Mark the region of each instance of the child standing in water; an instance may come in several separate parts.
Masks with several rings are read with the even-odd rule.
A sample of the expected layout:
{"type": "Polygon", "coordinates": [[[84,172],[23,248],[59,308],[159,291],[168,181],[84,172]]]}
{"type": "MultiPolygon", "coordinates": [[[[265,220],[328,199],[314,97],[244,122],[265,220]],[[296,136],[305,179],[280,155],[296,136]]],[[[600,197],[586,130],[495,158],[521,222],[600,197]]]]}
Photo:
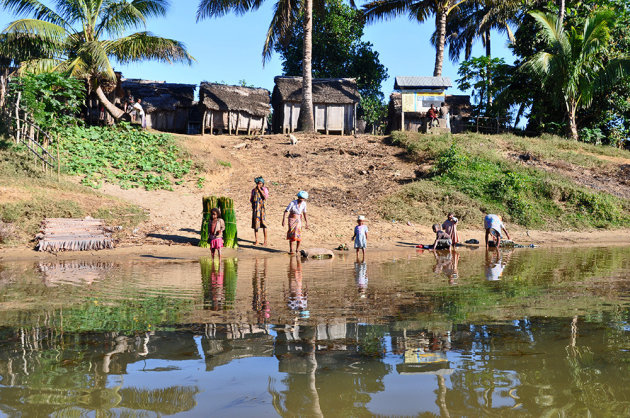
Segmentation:
{"type": "Polygon", "coordinates": [[[215,256],[215,252],[218,252],[219,262],[221,261],[221,249],[223,246],[223,233],[225,229],[225,225],[224,221],[220,216],[220,210],[217,208],[213,208],[211,211],[211,219],[209,235],[211,252],[212,258],[214,262],[215,256]]]}
{"type": "Polygon", "coordinates": [[[354,247],[356,250],[357,260],[359,255],[359,250],[361,250],[363,260],[365,257],[365,249],[367,245],[367,239],[368,227],[364,223],[366,218],[361,214],[357,219],[357,225],[354,229],[354,234],[352,238],[354,241],[354,247]]]}

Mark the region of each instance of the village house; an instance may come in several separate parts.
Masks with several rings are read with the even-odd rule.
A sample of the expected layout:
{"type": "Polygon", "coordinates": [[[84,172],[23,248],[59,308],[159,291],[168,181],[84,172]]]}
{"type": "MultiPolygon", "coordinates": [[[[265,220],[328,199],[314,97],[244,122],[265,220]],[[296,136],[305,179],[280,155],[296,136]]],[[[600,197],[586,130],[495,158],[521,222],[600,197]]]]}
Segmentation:
{"type": "Polygon", "coordinates": [[[268,127],[267,118],[270,113],[270,93],[267,89],[210,83],[205,82],[200,84],[199,105],[203,129],[201,133],[205,133],[208,129],[211,135],[215,132],[219,134],[225,133],[238,135],[240,132],[250,134],[254,133],[264,134],[268,127]]]}
{"type": "Polygon", "coordinates": [[[188,133],[188,126],[195,103],[195,93],[196,85],[169,83],[161,81],[153,81],[134,79],[122,79],[121,86],[123,95],[130,93],[136,99],[140,98],[146,114],[146,128],[169,132],[188,133]]]}
{"type": "MultiPolygon", "coordinates": [[[[451,132],[456,133],[462,132],[467,120],[471,115],[470,97],[466,95],[447,95],[446,91],[452,84],[448,77],[414,77],[405,76],[395,78],[394,92],[390,95],[387,132],[399,130],[418,132],[427,132],[429,121],[426,114],[432,103],[438,110],[444,102],[449,108],[451,132]]],[[[441,117],[438,121],[438,127],[434,130],[447,132],[446,120],[441,117]]]]}
{"type": "MultiPolygon", "coordinates": [[[[358,90],[356,80],[352,78],[333,78],[329,79],[312,79],[313,91],[314,122],[316,131],[328,134],[330,133],[351,134],[355,133],[357,128],[357,109],[360,99],[360,94],[358,90]]],[[[302,101],[302,77],[279,76],[274,78],[275,84],[272,96],[273,116],[272,128],[274,133],[288,133],[296,130],[302,101]]]]}

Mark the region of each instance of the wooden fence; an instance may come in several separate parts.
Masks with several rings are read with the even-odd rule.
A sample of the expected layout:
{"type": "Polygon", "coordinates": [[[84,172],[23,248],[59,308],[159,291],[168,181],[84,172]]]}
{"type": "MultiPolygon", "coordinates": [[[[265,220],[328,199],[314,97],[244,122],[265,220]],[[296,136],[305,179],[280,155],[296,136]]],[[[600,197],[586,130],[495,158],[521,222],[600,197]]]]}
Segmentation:
{"type": "Polygon", "coordinates": [[[21,92],[18,92],[14,103],[9,103],[5,101],[4,105],[0,110],[0,119],[7,130],[8,135],[17,143],[26,147],[37,163],[41,164],[42,170],[51,174],[56,169],[58,177],[60,173],[59,154],[59,140],[53,141],[49,133],[41,129],[38,125],[33,122],[31,115],[27,110],[20,106],[21,92]],[[56,146],[56,157],[49,152],[49,148],[53,142],[56,146]]]}

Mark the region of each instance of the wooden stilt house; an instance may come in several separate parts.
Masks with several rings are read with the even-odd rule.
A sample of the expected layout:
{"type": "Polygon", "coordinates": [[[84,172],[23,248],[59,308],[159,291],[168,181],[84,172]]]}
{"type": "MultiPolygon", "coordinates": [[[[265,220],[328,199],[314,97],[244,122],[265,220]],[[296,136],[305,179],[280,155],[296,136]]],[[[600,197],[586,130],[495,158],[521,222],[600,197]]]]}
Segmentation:
{"type": "MultiPolygon", "coordinates": [[[[352,134],[356,132],[357,122],[356,117],[357,109],[360,99],[360,94],[358,90],[356,80],[352,78],[337,78],[335,79],[313,79],[313,95],[314,121],[316,130],[327,134],[331,133],[352,134]]],[[[273,117],[273,132],[278,133],[288,133],[296,130],[302,101],[302,77],[293,77],[279,76],[274,79],[275,87],[272,95],[273,117]]]]}
{"type": "Polygon", "coordinates": [[[267,118],[271,111],[270,102],[270,92],[265,89],[203,82],[200,86],[199,108],[202,115],[202,133],[209,131],[211,135],[215,132],[219,134],[225,133],[232,134],[246,133],[247,135],[265,133],[267,129],[267,118]]]}
{"type": "Polygon", "coordinates": [[[133,79],[123,79],[121,84],[124,96],[129,92],[135,99],[142,98],[142,105],[146,114],[146,127],[161,131],[186,133],[188,129],[188,124],[194,104],[196,85],[184,84],[168,83],[161,81],[153,81],[133,79]]]}
{"type": "MultiPolygon", "coordinates": [[[[425,127],[427,122],[426,111],[421,111],[405,112],[403,120],[402,113],[402,94],[399,92],[393,92],[390,96],[386,133],[390,133],[397,130],[402,130],[416,132],[424,132],[425,127]],[[404,129],[402,129],[402,124],[404,120],[404,129]]],[[[451,131],[453,133],[462,133],[472,115],[472,107],[470,103],[470,96],[466,95],[444,95],[444,101],[449,108],[451,131]]],[[[435,107],[440,108],[439,104],[435,107]]],[[[439,120],[440,124],[443,121],[439,120]]]]}

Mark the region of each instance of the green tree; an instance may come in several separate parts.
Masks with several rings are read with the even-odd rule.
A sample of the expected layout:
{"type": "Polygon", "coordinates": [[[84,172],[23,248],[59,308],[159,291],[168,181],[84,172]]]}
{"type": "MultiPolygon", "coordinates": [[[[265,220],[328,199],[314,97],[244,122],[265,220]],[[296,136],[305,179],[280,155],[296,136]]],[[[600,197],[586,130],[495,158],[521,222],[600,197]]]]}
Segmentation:
{"type": "MultiPolygon", "coordinates": [[[[313,17],[313,44],[312,65],[313,77],[320,78],[352,77],[357,79],[357,85],[362,97],[360,108],[363,117],[368,123],[373,124],[383,117],[385,106],[383,102],[384,97],[381,91],[381,84],[388,77],[386,68],[380,63],[378,52],[372,50],[372,44],[361,40],[364,33],[364,23],[361,12],[344,3],[340,0],[330,0],[322,10],[315,10],[313,17]]],[[[288,75],[298,75],[302,73],[303,42],[302,15],[294,26],[289,42],[276,44],[275,49],[282,57],[283,74],[288,75]]]]}
{"type": "Polygon", "coordinates": [[[365,17],[368,22],[373,22],[382,19],[394,18],[400,15],[407,14],[411,20],[417,20],[420,24],[427,20],[431,15],[435,15],[436,37],[436,54],[434,71],[433,76],[441,76],[444,56],[444,52],[446,37],[446,26],[448,16],[460,5],[469,0],[376,0],[366,4],[362,7],[365,17]]]}
{"type": "Polygon", "coordinates": [[[577,112],[579,108],[588,108],[592,103],[595,93],[609,85],[615,84],[618,80],[630,74],[630,58],[626,57],[615,58],[603,63],[600,57],[610,39],[610,29],[616,23],[613,11],[606,9],[597,12],[587,18],[581,31],[573,27],[566,31],[556,16],[538,11],[529,13],[536,20],[542,31],[548,50],[539,52],[529,59],[524,65],[536,75],[541,77],[544,87],[557,94],[553,95],[560,100],[565,109],[571,137],[578,141],[577,112]]]}
{"type": "MultiPolygon", "coordinates": [[[[296,2],[289,0],[277,0],[274,6],[274,13],[269,26],[263,49],[263,64],[269,59],[277,43],[285,42],[290,38],[291,30],[302,14],[303,45],[302,70],[303,84],[302,88],[303,94],[300,113],[298,121],[298,130],[308,132],[314,132],[313,100],[312,91],[312,46],[313,6],[314,0],[307,0],[296,2]]],[[[265,0],[200,0],[197,11],[197,21],[212,17],[221,17],[232,11],[239,15],[247,12],[256,10],[263,4],[265,0]]],[[[316,0],[316,9],[323,9],[326,0],[316,0]]]]}
{"type": "Polygon", "coordinates": [[[18,16],[28,16],[12,22],[4,31],[8,43],[17,44],[31,40],[41,47],[44,53],[38,56],[29,57],[21,62],[21,71],[37,73],[53,71],[67,73],[87,81],[89,88],[95,91],[101,103],[116,120],[122,117],[123,111],[109,102],[102,87],[117,80],[110,59],[123,63],[150,60],[191,63],[193,59],[183,44],[175,40],[155,36],[145,31],[126,34],[131,30],[145,27],[147,17],[165,16],[169,4],[168,0],[56,0],[54,10],[38,0],[0,0],[0,6],[18,16]]]}
{"type": "Polygon", "coordinates": [[[507,116],[506,110],[492,105],[494,104],[493,98],[497,96],[500,92],[508,87],[511,81],[513,68],[509,65],[501,58],[491,58],[487,56],[481,56],[462,62],[457,73],[460,77],[457,81],[459,89],[464,90],[468,90],[472,89],[472,97],[476,100],[475,109],[475,113],[479,115],[490,116],[507,116]]]}

